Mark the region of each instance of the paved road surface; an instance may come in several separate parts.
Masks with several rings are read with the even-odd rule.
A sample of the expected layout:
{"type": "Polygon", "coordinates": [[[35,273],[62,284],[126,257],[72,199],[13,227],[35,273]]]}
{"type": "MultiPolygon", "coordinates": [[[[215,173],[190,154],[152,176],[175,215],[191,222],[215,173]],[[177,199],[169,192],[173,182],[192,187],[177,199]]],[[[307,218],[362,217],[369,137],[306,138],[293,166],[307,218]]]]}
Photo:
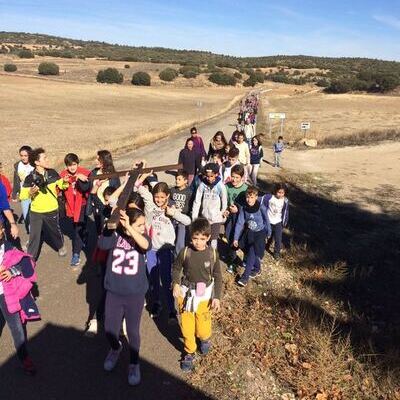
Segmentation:
{"type": "MultiPolygon", "coordinates": [[[[72,271],[68,265],[70,259],[62,259],[45,244],[38,264],[39,288],[40,295],[38,301],[43,320],[28,326],[31,354],[37,365],[39,372],[35,378],[25,377],[18,369],[18,362],[13,356],[14,350],[7,326],[3,331],[0,341],[0,400],[14,400],[26,398],[31,400],[72,399],[155,399],[208,399],[205,394],[193,391],[182,379],[178,361],[180,357],[181,346],[178,327],[168,327],[166,315],[162,316],[158,327],[145,311],[141,325],[142,341],[141,353],[142,361],[142,384],[136,388],[130,388],[127,384],[127,351],[114,372],[107,374],[101,369],[108,347],[105,339],[101,334],[94,338],[83,337],[83,329],[88,313],[88,306],[86,301],[91,295],[92,286],[98,284],[99,280],[93,270],[85,268],[86,273],[80,277],[81,271],[72,271]],[[77,283],[79,276],[81,283],[77,283]]],[[[129,168],[133,160],[146,158],[149,166],[175,163],[188,134],[180,133],[173,137],[165,139],[123,156],[116,161],[117,168],[129,168]]],[[[211,137],[218,130],[222,130],[230,137],[238,110],[234,109],[226,114],[200,126],[199,130],[207,147],[211,137]]],[[[166,179],[172,184],[172,177],[167,175],[166,179]]],[[[67,244],[70,252],[70,241],[66,239],[67,244]]],[[[159,179],[164,179],[163,173],[159,179]]]]}

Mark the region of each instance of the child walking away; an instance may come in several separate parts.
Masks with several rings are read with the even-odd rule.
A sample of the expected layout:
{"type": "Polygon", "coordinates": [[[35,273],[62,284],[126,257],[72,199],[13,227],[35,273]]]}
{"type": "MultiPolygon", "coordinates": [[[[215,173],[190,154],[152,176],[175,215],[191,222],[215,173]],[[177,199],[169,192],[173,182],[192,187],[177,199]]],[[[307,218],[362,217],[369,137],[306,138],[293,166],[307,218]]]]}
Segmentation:
{"type": "Polygon", "coordinates": [[[204,170],[204,176],[202,181],[197,189],[195,199],[193,205],[192,217],[193,221],[199,217],[201,208],[201,216],[207,219],[211,225],[211,245],[215,250],[217,247],[218,239],[220,231],[220,227],[224,220],[223,214],[227,207],[227,194],[225,186],[222,182],[219,173],[219,169],[218,165],[211,163],[205,165],[204,170]]]}
{"type": "Polygon", "coordinates": [[[237,283],[241,286],[246,286],[250,278],[255,278],[260,275],[261,263],[265,250],[265,239],[271,235],[271,229],[267,214],[267,210],[264,204],[258,200],[258,189],[254,187],[249,187],[246,191],[246,203],[240,211],[235,229],[234,240],[234,246],[241,248],[246,258],[246,266],[244,272],[237,283]]]}
{"type": "Polygon", "coordinates": [[[186,140],[185,148],[180,151],[179,155],[178,164],[182,164],[183,168],[188,174],[188,181],[189,185],[191,185],[195,176],[196,176],[198,172],[201,167],[201,155],[194,150],[194,142],[192,138],[186,140]]]}
{"type": "Polygon", "coordinates": [[[279,260],[282,243],[282,232],[284,227],[286,227],[289,219],[289,200],[285,197],[286,189],[284,184],[276,184],[274,187],[273,194],[267,194],[264,196],[262,201],[267,209],[268,218],[271,225],[272,235],[267,243],[267,249],[269,249],[273,238],[274,242],[274,249],[273,256],[275,260],[279,260]]]}
{"type": "Polygon", "coordinates": [[[181,369],[186,372],[192,371],[197,347],[196,339],[200,339],[200,352],[204,355],[209,352],[211,345],[210,339],[212,334],[210,305],[213,310],[217,312],[220,310],[220,302],[222,290],[222,277],[219,258],[217,251],[207,245],[211,236],[211,227],[208,221],[202,217],[193,222],[190,228],[191,242],[190,246],[184,248],[180,253],[174,264],[173,271],[173,293],[178,302],[181,321],[181,329],[184,342],[184,355],[181,361],[181,369]]]}
{"type": "Polygon", "coordinates": [[[133,208],[121,212],[121,226],[115,232],[106,231],[98,238],[98,247],[103,250],[109,250],[104,285],[106,290],[105,319],[105,332],[111,348],[104,362],[104,369],[111,372],[116,365],[123,345],[119,340],[120,331],[123,318],[125,318],[129,343],[129,360],[128,383],[133,386],[140,383],[141,377],[139,363],[140,335],[140,322],[148,285],[145,258],[145,254],[150,246],[150,238],[145,235],[145,217],[142,211],[133,208]]]}
{"type": "Polygon", "coordinates": [[[257,181],[258,169],[259,171],[261,161],[263,157],[263,150],[261,141],[259,137],[260,136],[256,136],[252,138],[250,148],[250,173],[249,173],[251,181],[253,185],[257,186],[257,181]]]}
{"type": "MultiPolygon", "coordinates": [[[[176,183],[175,187],[171,188],[171,198],[176,208],[182,213],[189,216],[191,212],[192,202],[192,191],[188,185],[188,174],[183,170],[178,170],[176,177],[176,183]]],[[[175,255],[178,255],[181,250],[185,247],[186,243],[186,236],[187,226],[181,223],[176,222],[176,234],[175,251],[175,255]]]]}
{"type": "Polygon", "coordinates": [[[245,194],[248,187],[244,182],[244,167],[239,164],[232,167],[231,176],[231,181],[226,185],[228,201],[228,207],[224,214],[227,219],[225,226],[225,232],[229,248],[228,248],[226,261],[228,266],[226,271],[230,273],[235,273],[237,256],[236,257],[236,252],[233,247],[235,227],[239,211],[246,203],[246,196],[245,194]]]}
{"type": "Polygon", "coordinates": [[[281,165],[281,157],[282,153],[284,150],[284,146],[283,137],[279,135],[278,140],[273,146],[274,158],[274,166],[276,167],[280,167],[281,165]]]}
{"type": "Polygon", "coordinates": [[[31,320],[40,319],[39,313],[30,291],[36,279],[36,275],[34,269],[35,264],[29,255],[12,247],[10,243],[5,240],[5,231],[3,223],[0,222],[0,336],[5,323],[7,323],[11,333],[17,353],[17,357],[21,362],[25,373],[29,375],[34,375],[36,370],[27,350],[26,337],[24,326],[25,321],[31,320]]]}
{"type": "Polygon", "coordinates": [[[90,185],[88,181],[88,176],[90,175],[90,171],[79,166],[79,159],[77,155],[73,153],[68,153],[63,160],[67,168],[60,173],[61,178],[68,177],[68,181],[69,185],[67,189],[61,192],[62,195],[65,199],[65,209],[66,217],[72,221],[73,228],[72,239],[72,256],[70,264],[73,267],[80,265],[80,255],[82,248],[86,245],[87,239],[87,234],[86,227],[87,223],[86,208],[88,193],[90,189],[90,185]]]}
{"type": "MultiPolygon", "coordinates": [[[[147,266],[150,273],[151,292],[153,303],[150,313],[152,318],[158,318],[161,311],[160,280],[168,303],[169,319],[170,322],[176,322],[176,312],[171,287],[171,274],[173,259],[173,254],[176,237],[173,220],[186,226],[190,225],[191,220],[189,216],[184,214],[170,203],[170,190],[167,184],[163,182],[159,182],[154,187],[151,194],[145,186],[138,186],[138,192],[143,199],[145,204],[146,225],[149,229],[149,233],[152,240],[152,248],[147,254],[147,266]]],[[[142,182],[151,174],[143,174],[138,183],[142,182]]]]}

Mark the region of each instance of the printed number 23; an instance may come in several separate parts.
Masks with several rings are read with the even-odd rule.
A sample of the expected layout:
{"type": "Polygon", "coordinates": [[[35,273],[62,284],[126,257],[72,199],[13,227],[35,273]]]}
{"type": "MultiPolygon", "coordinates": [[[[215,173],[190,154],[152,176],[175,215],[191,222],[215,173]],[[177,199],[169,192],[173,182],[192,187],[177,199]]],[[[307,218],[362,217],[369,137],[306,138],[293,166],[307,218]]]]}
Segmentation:
{"type": "Polygon", "coordinates": [[[112,266],[112,270],[114,273],[121,274],[123,273],[127,275],[135,275],[138,271],[138,267],[139,255],[137,251],[133,251],[127,252],[121,249],[114,249],[113,253],[114,259],[112,266]],[[128,261],[129,266],[124,267],[120,264],[123,264],[125,260],[128,261]]]}

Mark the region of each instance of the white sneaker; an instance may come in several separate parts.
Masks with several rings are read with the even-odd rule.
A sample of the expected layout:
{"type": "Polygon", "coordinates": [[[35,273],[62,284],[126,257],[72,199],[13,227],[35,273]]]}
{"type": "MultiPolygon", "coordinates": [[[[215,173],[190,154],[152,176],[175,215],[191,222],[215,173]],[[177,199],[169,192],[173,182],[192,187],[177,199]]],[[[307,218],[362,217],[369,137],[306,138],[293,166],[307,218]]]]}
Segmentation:
{"type": "Polygon", "coordinates": [[[139,364],[130,364],[129,367],[128,377],[128,381],[129,385],[134,386],[138,385],[140,383],[141,379],[140,367],[139,364]]]}
{"type": "Polygon", "coordinates": [[[98,326],[97,319],[93,319],[87,322],[87,328],[85,332],[85,336],[93,336],[97,335],[98,331],[98,326]]]}
{"type": "Polygon", "coordinates": [[[115,350],[111,349],[110,350],[104,362],[104,370],[109,372],[113,370],[115,367],[119,358],[119,356],[122,350],[122,345],[120,341],[120,345],[119,349],[115,350]]]}
{"type": "Polygon", "coordinates": [[[64,246],[58,250],[58,255],[61,257],[65,257],[67,254],[67,250],[64,246]]]}
{"type": "Polygon", "coordinates": [[[127,332],[126,320],[124,317],[122,325],[122,331],[125,337],[128,337],[127,332]]]}

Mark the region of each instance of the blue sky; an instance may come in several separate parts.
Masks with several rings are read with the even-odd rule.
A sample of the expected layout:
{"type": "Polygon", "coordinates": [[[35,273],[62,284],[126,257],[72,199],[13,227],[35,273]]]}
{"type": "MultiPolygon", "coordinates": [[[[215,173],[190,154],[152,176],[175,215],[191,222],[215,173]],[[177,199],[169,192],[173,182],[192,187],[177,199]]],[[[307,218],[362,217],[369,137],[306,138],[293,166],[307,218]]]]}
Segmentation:
{"type": "Polygon", "coordinates": [[[320,1],[308,0],[254,1],[218,0],[210,1],[188,0],[159,1],[97,0],[49,0],[0,0],[0,30],[11,31],[38,32],[79,39],[87,39],[139,46],[159,46],[172,48],[204,50],[239,56],[254,56],[284,54],[300,54],[324,56],[342,56],[378,58],[400,61],[400,0],[352,0],[320,1]]]}

